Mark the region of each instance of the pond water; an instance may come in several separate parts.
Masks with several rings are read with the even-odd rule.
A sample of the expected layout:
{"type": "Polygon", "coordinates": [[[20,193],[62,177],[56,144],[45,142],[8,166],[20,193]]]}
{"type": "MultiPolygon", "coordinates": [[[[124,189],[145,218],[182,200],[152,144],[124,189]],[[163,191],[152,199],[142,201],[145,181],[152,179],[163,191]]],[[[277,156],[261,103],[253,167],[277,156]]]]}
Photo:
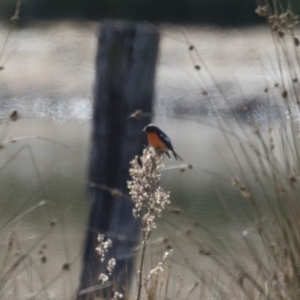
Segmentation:
{"type": "MultiPolygon", "coordinates": [[[[0,208],[0,261],[4,260],[9,238],[13,239],[13,251],[24,253],[30,249],[30,256],[11,284],[5,289],[2,296],[26,290],[29,296],[46,286],[51,299],[68,299],[76,289],[80,264],[80,257],[89,205],[86,194],[86,177],[92,114],[92,95],[94,75],[94,59],[96,51],[97,24],[60,23],[56,24],[45,24],[13,31],[6,44],[0,62],[5,66],[0,75],[0,118],[5,119],[11,110],[17,110],[22,118],[14,122],[1,122],[0,127],[1,145],[5,146],[0,151],[0,179],[1,185],[0,208]],[[71,264],[71,272],[62,272],[62,265],[67,262],[71,264]],[[40,260],[44,252],[48,263],[42,264],[40,260]],[[44,244],[46,249],[40,251],[44,244]],[[12,138],[17,142],[9,142],[12,138]]],[[[209,28],[178,28],[165,26],[161,28],[161,44],[156,83],[155,122],[171,137],[176,150],[193,168],[184,172],[179,172],[175,161],[166,159],[166,169],[163,173],[162,186],[171,192],[172,207],[179,207],[182,211],[181,215],[168,214],[162,218],[156,237],[173,235],[190,226],[196,220],[213,229],[221,236],[226,232],[243,232],[248,226],[246,219],[250,207],[231,186],[230,179],[236,175],[232,154],[222,132],[216,128],[219,115],[231,121],[232,113],[225,100],[226,96],[239,117],[239,130],[248,128],[247,119],[264,121],[267,117],[265,88],[276,90],[274,85],[278,80],[278,75],[269,65],[269,59],[274,56],[273,46],[266,28],[229,29],[209,28]],[[203,60],[198,61],[199,57],[188,50],[188,43],[195,45],[203,60]],[[237,223],[231,223],[227,209],[236,218],[237,223]],[[245,112],[241,109],[247,103],[251,103],[251,109],[245,112]],[[202,69],[198,71],[193,67],[199,64],[202,69]],[[175,229],[174,222],[181,225],[175,229]]],[[[0,43],[4,41],[8,29],[2,26],[0,30],[0,43]]],[[[273,117],[275,124],[279,109],[275,109],[273,117]]],[[[270,103],[269,108],[275,107],[276,103],[270,103]]]]}

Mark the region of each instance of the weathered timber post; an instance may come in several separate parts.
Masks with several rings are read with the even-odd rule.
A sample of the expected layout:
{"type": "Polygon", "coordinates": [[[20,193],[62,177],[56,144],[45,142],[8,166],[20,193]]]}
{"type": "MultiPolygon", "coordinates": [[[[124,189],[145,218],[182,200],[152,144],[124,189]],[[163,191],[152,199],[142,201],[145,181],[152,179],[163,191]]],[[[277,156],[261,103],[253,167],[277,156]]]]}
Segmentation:
{"type": "Polygon", "coordinates": [[[136,120],[128,117],[133,112],[138,109],[148,112],[152,112],[152,105],[156,62],[158,53],[159,33],[146,25],[126,22],[104,22],[101,28],[96,61],[96,75],[94,97],[93,129],[89,171],[89,193],[91,204],[83,258],[83,263],[78,296],[80,300],[92,299],[96,296],[110,297],[111,288],[103,289],[92,288],[100,285],[99,277],[100,273],[107,273],[107,260],[113,257],[116,259],[116,266],[111,279],[119,292],[124,292],[124,287],[130,285],[130,278],[134,265],[134,257],[132,249],[138,244],[139,224],[132,214],[133,205],[130,200],[99,187],[106,187],[119,190],[123,193],[128,195],[127,187],[129,162],[134,156],[141,153],[142,148],[146,142],[141,130],[149,123],[149,119],[136,120]],[[100,263],[100,258],[95,249],[98,244],[97,237],[99,232],[112,240],[113,246],[104,263],[100,263]]]}

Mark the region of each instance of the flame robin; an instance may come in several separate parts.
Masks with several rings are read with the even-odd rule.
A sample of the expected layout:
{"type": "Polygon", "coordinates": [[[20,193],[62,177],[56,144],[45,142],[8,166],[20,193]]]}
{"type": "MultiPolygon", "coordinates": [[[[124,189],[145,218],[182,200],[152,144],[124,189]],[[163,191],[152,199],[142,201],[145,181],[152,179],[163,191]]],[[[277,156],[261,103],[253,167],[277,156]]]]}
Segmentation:
{"type": "Polygon", "coordinates": [[[183,160],[174,150],[169,137],[161,130],[156,126],[152,124],[149,124],[142,130],[147,133],[147,135],[149,143],[154,149],[164,153],[170,157],[170,155],[168,151],[172,152],[176,160],[183,160]]]}

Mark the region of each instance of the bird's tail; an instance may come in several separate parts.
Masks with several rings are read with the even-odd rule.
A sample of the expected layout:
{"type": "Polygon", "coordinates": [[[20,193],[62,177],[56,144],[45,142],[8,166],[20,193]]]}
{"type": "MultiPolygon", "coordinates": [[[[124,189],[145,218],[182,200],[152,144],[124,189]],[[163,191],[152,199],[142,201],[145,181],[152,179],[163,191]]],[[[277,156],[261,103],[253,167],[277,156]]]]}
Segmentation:
{"type": "Polygon", "coordinates": [[[183,161],[183,160],[180,155],[173,150],[172,152],[176,160],[178,160],[183,161]]]}

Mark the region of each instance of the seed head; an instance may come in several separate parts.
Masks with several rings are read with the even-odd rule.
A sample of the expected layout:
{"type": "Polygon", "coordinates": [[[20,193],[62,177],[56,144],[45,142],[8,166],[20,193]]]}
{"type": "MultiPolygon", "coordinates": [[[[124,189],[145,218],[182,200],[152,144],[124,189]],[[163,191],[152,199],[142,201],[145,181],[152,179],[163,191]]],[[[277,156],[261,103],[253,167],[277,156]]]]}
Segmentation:
{"type": "Polygon", "coordinates": [[[231,183],[232,186],[239,186],[240,182],[238,178],[237,177],[233,177],[235,178],[232,178],[231,183]]]}
{"type": "Polygon", "coordinates": [[[211,251],[206,249],[200,249],[199,252],[199,254],[206,256],[210,256],[211,255],[211,251]]]}
{"type": "Polygon", "coordinates": [[[129,170],[129,173],[132,179],[128,184],[129,193],[134,204],[133,215],[137,218],[141,219],[143,230],[147,236],[156,226],[156,218],[160,217],[162,212],[169,203],[170,205],[169,193],[164,191],[159,185],[160,181],[161,173],[163,166],[162,159],[163,161],[163,156],[156,153],[154,149],[148,147],[145,148],[141,157],[136,157],[130,162],[131,166],[129,170]]]}
{"type": "Polygon", "coordinates": [[[246,186],[242,185],[240,187],[240,191],[241,195],[245,198],[250,198],[251,195],[249,191],[246,186]]]}
{"type": "Polygon", "coordinates": [[[123,294],[122,294],[118,292],[114,292],[113,300],[114,299],[115,300],[122,299],[123,298],[123,294]]]}
{"type": "Polygon", "coordinates": [[[285,99],[287,99],[288,95],[288,93],[286,89],[283,89],[282,93],[282,97],[285,99]]]}
{"type": "Polygon", "coordinates": [[[171,213],[176,214],[180,214],[181,213],[181,209],[179,208],[173,207],[175,208],[172,208],[168,211],[171,213]]]}
{"type": "Polygon", "coordinates": [[[102,284],[108,281],[109,278],[106,274],[102,273],[99,275],[99,280],[100,280],[102,284]]]}
{"type": "Polygon", "coordinates": [[[58,221],[56,219],[52,219],[50,222],[50,227],[54,227],[56,225],[58,221]]]}
{"type": "Polygon", "coordinates": [[[296,183],[297,181],[297,179],[295,175],[291,174],[290,174],[288,178],[291,183],[296,183]]]}
{"type": "Polygon", "coordinates": [[[105,236],[102,234],[98,234],[98,240],[99,244],[96,248],[96,250],[101,258],[101,262],[103,262],[105,260],[105,256],[109,249],[110,248],[112,247],[112,241],[109,239],[108,238],[105,242],[105,236]]]}
{"type": "Polygon", "coordinates": [[[68,263],[64,263],[62,267],[63,270],[65,271],[69,271],[70,269],[70,264],[68,263]]]}
{"type": "Polygon", "coordinates": [[[108,261],[107,270],[110,276],[112,273],[112,272],[116,265],[116,260],[113,258],[108,261]]]}
{"type": "Polygon", "coordinates": [[[19,114],[17,110],[15,110],[11,112],[9,116],[9,119],[12,121],[17,121],[19,117],[19,114]]]}
{"type": "Polygon", "coordinates": [[[268,12],[268,6],[258,6],[256,10],[255,9],[255,13],[262,17],[267,17],[269,13],[268,12]]]}
{"type": "Polygon", "coordinates": [[[128,118],[134,118],[138,120],[139,120],[141,119],[143,115],[143,111],[139,109],[138,109],[132,113],[128,118]]]}

